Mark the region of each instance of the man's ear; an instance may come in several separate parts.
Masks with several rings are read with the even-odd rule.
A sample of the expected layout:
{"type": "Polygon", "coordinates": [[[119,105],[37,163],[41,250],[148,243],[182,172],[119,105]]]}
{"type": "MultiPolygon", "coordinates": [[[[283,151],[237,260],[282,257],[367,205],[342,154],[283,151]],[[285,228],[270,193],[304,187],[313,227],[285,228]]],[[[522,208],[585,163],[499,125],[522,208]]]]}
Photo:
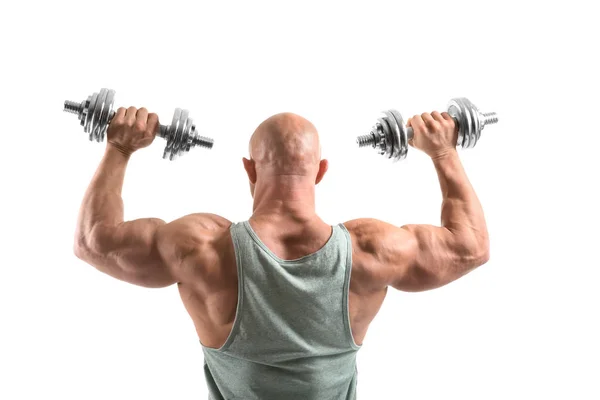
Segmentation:
{"type": "Polygon", "coordinates": [[[328,161],[325,159],[324,159],[320,161],[319,166],[319,170],[316,177],[315,185],[320,183],[320,182],[327,171],[328,169],[328,161]]]}
{"type": "Polygon", "coordinates": [[[255,184],[257,179],[256,172],[255,164],[254,160],[243,158],[243,161],[244,167],[248,175],[249,180],[251,184],[255,184]]]}

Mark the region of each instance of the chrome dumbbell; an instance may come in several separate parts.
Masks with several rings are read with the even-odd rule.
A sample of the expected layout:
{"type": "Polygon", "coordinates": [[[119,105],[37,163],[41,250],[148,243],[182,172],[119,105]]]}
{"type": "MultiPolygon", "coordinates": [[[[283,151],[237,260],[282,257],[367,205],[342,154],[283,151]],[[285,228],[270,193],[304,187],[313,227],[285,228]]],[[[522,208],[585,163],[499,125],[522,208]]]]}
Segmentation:
{"type": "MultiPolygon", "coordinates": [[[[82,102],[64,101],[64,111],[77,114],[85,133],[89,133],[89,141],[103,142],[108,127],[116,112],[113,110],[115,91],[103,88],[99,93],[94,93],[82,102]]],[[[184,153],[197,146],[211,149],[213,145],[213,139],[198,135],[196,128],[187,111],[176,107],[171,125],[159,125],[157,136],[168,140],[162,158],[173,160],[184,153]]]]}
{"type": "MultiPolygon", "coordinates": [[[[405,126],[402,116],[398,111],[392,109],[384,112],[370,132],[357,138],[357,144],[361,147],[369,146],[377,149],[379,153],[395,161],[403,160],[406,156],[408,151],[408,141],[412,139],[414,135],[413,128],[405,126]]],[[[454,120],[458,128],[458,134],[457,147],[468,148],[474,147],[480,138],[483,129],[486,125],[498,123],[497,113],[481,113],[475,105],[466,98],[455,98],[450,101],[447,108],[447,112],[454,120]]]]}

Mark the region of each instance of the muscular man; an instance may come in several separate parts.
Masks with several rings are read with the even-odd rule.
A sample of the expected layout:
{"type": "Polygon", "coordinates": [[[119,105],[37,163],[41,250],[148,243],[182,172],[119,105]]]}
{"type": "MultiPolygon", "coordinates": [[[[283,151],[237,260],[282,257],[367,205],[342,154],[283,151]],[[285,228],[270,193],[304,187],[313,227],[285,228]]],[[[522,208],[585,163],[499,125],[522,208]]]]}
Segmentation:
{"type": "Polygon", "coordinates": [[[285,113],[272,116],[259,125],[250,140],[250,159],[243,159],[254,201],[252,215],[243,222],[233,223],[220,216],[204,213],[188,215],[169,223],[157,218],[124,221],[121,193],[126,167],[133,152],[150,144],[154,138],[159,118],[145,109],[119,109],[108,130],[106,151],[85,195],[80,211],[74,247],[77,257],[112,277],[140,286],[158,288],[177,283],[182,301],[194,323],[205,356],[204,369],[210,399],[355,399],[357,379],[356,354],[361,347],[369,325],[381,307],[389,286],[402,291],[422,291],[437,288],[453,281],[486,262],[489,256],[488,234],[481,205],[464,171],[455,148],[458,133],[449,114],[436,112],[414,116],[409,122],[415,133],[411,146],[426,152],[431,158],[438,175],[443,196],[441,226],[423,225],[396,226],[376,219],[359,219],[333,225],[324,222],[315,212],[315,187],[327,172],[328,162],[321,159],[318,133],[310,122],[295,114],[285,113]]]}

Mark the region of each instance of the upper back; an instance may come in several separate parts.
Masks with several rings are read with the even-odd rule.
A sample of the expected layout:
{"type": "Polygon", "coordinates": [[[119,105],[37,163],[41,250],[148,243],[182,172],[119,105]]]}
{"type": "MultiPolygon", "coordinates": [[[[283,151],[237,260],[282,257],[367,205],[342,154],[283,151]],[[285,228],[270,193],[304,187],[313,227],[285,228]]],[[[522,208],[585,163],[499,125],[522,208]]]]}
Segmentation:
{"type": "MultiPolygon", "coordinates": [[[[351,240],[343,224],[312,229],[289,225],[252,224],[249,220],[228,225],[228,235],[215,235],[210,241],[212,249],[204,249],[213,255],[190,255],[185,268],[190,268],[194,261],[197,269],[214,271],[195,277],[189,274],[183,299],[192,315],[201,307],[204,315],[218,312],[231,318],[220,321],[227,333],[214,345],[201,341],[207,366],[205,372],[211,393],[227,398],[248,396],[248,384],[253,383],[253,394],[265,399],[298,396],[305,398],[334,398],[344,392],[353,398],[356,382],[355,354],[360,347],[353,339],[350,323],[349,292],[351,265],[351,240]],[[212,284],[203,286],[211,293],[206,292],[193,282],[195,278],[220,282],[217,289],[212,284]],[[195,299],[196,303],[192,305],[189,299],[195,299]]],[[[212,323],[215,330],[220,329],[218,322],[198,320],[201,330],[212,323]]]]}
{"type": "MultiPolygon", "coordinates": [[[[176,265],[177,273],[182,283],[191,279],[196,281],[199,275],[205,277],[212,276],[216,278],[228,273],[224,265],[234,264],[234,247],[230,230],[232,222],[215,214],[199,213],[185,216],[170,223],[162,236],[169,238],[162,243],[163,253],[172,265],[176,265]]],[[[319,251],[330,239],[333,227],[320,220],[309,223],[302,223],[284,220],[273,223],[259,221],[253,222],[251,218],[247,222],[260,241],[277,257],[282,260],[294,260],[319,251]]],[[[387,285],[382,282],[386,279],[378,274],[375,250],[377,240],[382,241],[381,234],[387,234],[366,220],[353,220],[342,224],[348,233],[351,241],[352,279],[352,290],[358,293],[384,289],[387,285]]]]}
{"type": "Polygon", "coordinates": [[[306,222],[284,219],[277,221],[267,221],[255,220],[251,219],[247,221],[252,230],[269,249],[275,255],[279,258],[285,260],[291,260],[300,258],[316,252],[323,248],[330,239],[333,234],[333,227],[320,220],[306,222]]]}

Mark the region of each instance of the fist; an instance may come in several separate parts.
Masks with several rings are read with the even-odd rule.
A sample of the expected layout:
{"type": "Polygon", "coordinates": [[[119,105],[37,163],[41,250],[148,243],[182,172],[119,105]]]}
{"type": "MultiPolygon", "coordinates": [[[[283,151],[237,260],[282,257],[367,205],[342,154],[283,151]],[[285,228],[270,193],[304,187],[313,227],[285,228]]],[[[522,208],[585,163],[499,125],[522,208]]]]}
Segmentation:
{"type": "Polygon", "coordinates": [[[412,117],[406,124],[413,128],[414,136],[409,142],[410,145],[423,151],[431,157],[435,158],[444,154],[456,148],[458,133],[457,127],[452,117],[446,112],[440,113],[435,111],[430,114],[426,113],[412,117]]]}
{"type": "Polygon", "coordinates": [[[146,108],[137,109],[134,107],[125,108],[121,107],[117,111],[110,124],[107,131],[107,143],[127,155],[131,155],[135,151],[148,146],[153,142],[159,127],[158,115],[148,112],[146,108]]]}

